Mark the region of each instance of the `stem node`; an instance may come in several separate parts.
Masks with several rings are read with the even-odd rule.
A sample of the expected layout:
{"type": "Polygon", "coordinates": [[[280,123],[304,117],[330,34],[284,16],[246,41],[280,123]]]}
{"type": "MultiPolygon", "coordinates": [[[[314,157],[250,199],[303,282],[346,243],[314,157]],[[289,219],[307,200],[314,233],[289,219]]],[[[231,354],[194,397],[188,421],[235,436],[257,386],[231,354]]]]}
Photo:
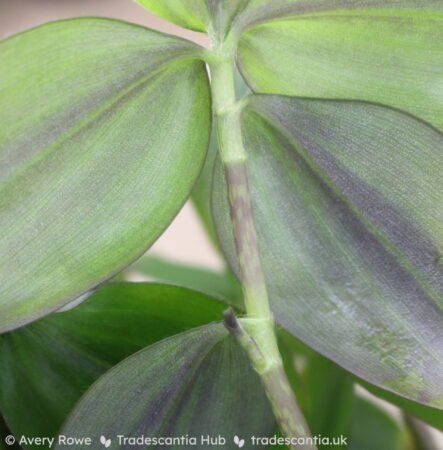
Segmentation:
{"type": "MultiPolygon", "coordinates": [[[[232,309],[228,309],[224,315],[226,327],[246,351],[254,368],[259,375],[282,433],[289,438],[310,438],[310,433],[304,418],[298,406],[286,376],[277,343],[273,318],[269,305],[264,273],[262,268],[245,163],[247,155],[243,145],[241,118],[244,102],[236,100],[234,81],[234,57],[219,58],[224,54],[222,47],[214,57],[207,60],[211,71],[211,84],[214,113],[219,145],[219,150],[225,173],[227,183],[231,217],[247,318],[237,319],[232,309]]],[[[296,448],[314,450],[316,445],[302,445],[296,448]]],[[[288,446],[295,449],[296,444],[288,446]]]]}

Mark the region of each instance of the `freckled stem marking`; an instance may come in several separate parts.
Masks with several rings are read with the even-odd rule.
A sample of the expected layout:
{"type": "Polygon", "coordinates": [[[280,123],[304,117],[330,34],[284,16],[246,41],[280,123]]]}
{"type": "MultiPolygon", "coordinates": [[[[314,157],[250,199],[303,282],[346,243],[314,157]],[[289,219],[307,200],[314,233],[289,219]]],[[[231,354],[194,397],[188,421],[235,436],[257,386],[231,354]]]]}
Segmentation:
{"type": "Polygon", "coordinates": [[[267,296],[267,291],[260,259],[258,252],[258,245],[248,187],[245,167],[244,163],[240,164],[234,164],[225,166],[225,173],[227,184],[231,218],[233,229],[239,265],[241,273],[241,280],[246,310],[250,318],[271,318],[271,313],[269,307],[267,296]]]}
{"type": "MultiPolygon", "coordinates": [[[[226,177],[232,224],[240,271],[240,275],[247,317],[237,320],[231,309],[225,313],[225,325],[247,352],[255,369],[259,375],[271,404],[276,419],[284,436],[290,438],[309,438],[310,434],[307,424],[298,406],[285,372],[277,344],[273,319],[269,304],[264,273],[262,268],[249,190],[245,163],[247,155],[243,145],[241,126],[241,112],[242,102],[236,100],[234,84],[234,57],[221,53],[213,53],[208,59],[212,80],[212,96],[219,146],[219,151],[226,177]]],[[[314,450],[316,445],[289,445],[290,449],[314,450]]]]}

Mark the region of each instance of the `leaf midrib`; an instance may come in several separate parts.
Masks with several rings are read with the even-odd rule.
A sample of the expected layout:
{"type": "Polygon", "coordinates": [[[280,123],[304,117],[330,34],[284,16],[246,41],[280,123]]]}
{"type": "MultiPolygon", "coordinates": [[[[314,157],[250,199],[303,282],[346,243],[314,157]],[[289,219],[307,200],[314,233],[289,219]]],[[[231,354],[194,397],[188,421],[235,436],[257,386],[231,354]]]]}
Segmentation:
{"type": "Polygon", "coordinates": [[[424,292],[440,307],[440,298],[434,291],[415,266],[398,246],[389,242],[383,235],[379,228],[370,221],[360,214],[360,212],[348,198],[342,194],[332,181],[315,163],[305,152],[300,152],[297,146],[293,144],[294,140],[287,131],[287,130],[270,117],[264,115],[258,109],[251,109],[262,118],[266,122],[286,139],[294,150],[305,162],[311,169],[334,193],[342,201],[347,205],[365,227],[370,234],[375,237],[390,254],[394,256],[400,261],[402,266],[412,275],[423,288],[424,292]]]}
{"type": "Polygon", "coordinates": [[[156,435],[159,436],[162,431],[166,427],[169,420],[173,414],[176,407],[185,394],[187,389],[191,384],[191,382],[196,374],[199,370],[204,360],[215,350],[216,346],[228,337],[226,336],[221,336],[210,345],[200,357],[194,359],[195,365],[194,369],[190,371],[186,377],[183,381],[182,385],[175,395],[162,422],[156,431],[156,435]]]}
{"type": "Polygon", "coordinates": [[[24,165],[20,170],[14,171],[12,175],[3,181],[0,187],[0,194],[17,178],[29,169],[49,156],[52,152],[70,139],[74,137],[91,124],[97,120],[104,114],[113,108],[119,101],[145,83],[158,76],[156,83],[165,78],[173,69],[189,60],[199,60],[196,58],[190,57],[177,60],[175,56],[170,58],[158,64],[155,70],[149,72],[144,76],[139,77],[127,87],[113,96],[102,106],[96,109],[89,114],[57,140],[39,152],[24,165]],[[163,67],[167,65],[170,67],[163,67]]]}
{"type": "MultiPolygon", "coordinates": [[[[304,152],[299,152],[297,147],[293,143],[294,141],[287,131],[271,118],[265,115],[260,111],[248,105],[251,111],[257,115],[285,138],[294,150],[305,162],[310,167],[314,174],[320,178],[333,192],[339,199],[345,203],[356,216],[365,228],[389,253],[402,262],[405,258],[408,262],[407,264],[399,264],[409,273],[410,273],[422,288],[425,293],[432,299],[437,306],[440,304],[438,296],[431,288],[426,281],[421,282],[419,278],[415,276],[416,269],[414,265],[408,261],[407,257],[394,245],[390,244],[386,239],[379,239],[380,232],[377,227],[361,216],[358,211],[336,187],[334,183],[330,180],[304,152]],[[429,290],[432,295],[429,295],[429,290]]],[[[443,363],[443,358],[429,351],[422,338],[417,335],[416,331],[412,328],[410,323],[399,316],[396,310],[392,309],[388,303],[385,303],[389,310],[396,317],[400,319],[400,323],[414,335],[421,347],[431,358],[439,363],[443,363]]]]}

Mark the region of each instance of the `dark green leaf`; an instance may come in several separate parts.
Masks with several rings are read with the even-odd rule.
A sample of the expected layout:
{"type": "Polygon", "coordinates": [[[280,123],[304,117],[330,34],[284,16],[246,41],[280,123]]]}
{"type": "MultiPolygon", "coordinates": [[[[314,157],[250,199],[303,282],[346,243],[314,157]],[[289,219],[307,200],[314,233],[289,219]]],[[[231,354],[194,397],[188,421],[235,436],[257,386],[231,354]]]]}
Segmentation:
{"type": "MultiPolygon", "coordinates": [[[[309,396],[307,404],[305,416],[309,424],[310,429],[313,435],[320,435],[338,439],[341,435],[348,436],[352,420],[355,414],[353,410],[354,395],[352,379],[343,370],[319,355],[315,355],[315,357],[310,359],[307,369],[304,374],[305,382],[302,389],[307,392],[309,396]]],[[[345,450],[348,447],[338,444],[333,448],[345,450]]],[[[326,449],[327,446],[319,445],[318,449],[326,449]]]]}
{"type": "MultiPolygon", "coordinates": [[[[339,367],[330,361],[306,347],[283,330],[280,330],[279,334],[281,350],[285,364],[285,369],[294,392],[300,404],[312,434],[316,436],[320,435],[339,440],[341,436],[349,436],[354,406],[353,378],[339,367]]],[[[333,448],[340,449],[348,448],[338,443],[333,448]]],[[[319,443],[318,449],[325,449],[328,447],[319,443]]]]}
{"type": "MultiPolygon", "coordinates": [[[[415,119],[391,109],[361,102],[311,100],[276,96],[253,96],[243,115],[244,142],[248,153],[247,169],[262,258],[269,289],[272,309],[279,324],[310,346],[361,378],[416,401],[442,408],[443,404],[443,304],[441,297],[442,193],[443,136],[432,128],[415,119]]],[[[235,267],[234,248],[222,171],[218,170],[214,190],[213,204],[218,232],[231,263],[235,267]]]]}
{"type": "Polygon", "coordinates": [[[315,2],[297,1],[275,2],[282,7],[269,3],[262,9],[263,19],[254,18],[255,13],[244,14],[254,22],[268,22],[252,28],[243,35],[239,45],[239,66],[248,83],[257,92],[321,98],[343,98],[373,101],[397,107],[424,119],[443,130],[443,2],[398,0],[348,1],[340,0],[315,2]]]}
{"type": "Polygon", "coordinates": [[[119,21],[87,18],[51,23],[8,39],[0,44],[0,124],[0,276],[2,287],[0,302],[0,332],[20,326],[55,310],[114,275],[142,254],[168,225],[188,196],[203,164],[210,133],[210,106],[207,77],[204,65],[199,59],[200,49],[192,43],[119,21]]]}
{"type": "Polygon", "coordinates": [[[443,413],[442,409],[433,408],[411,401],[387,391],[374,386],[359,380],[359,383],[376,396],[395,405],[410,415],[420,419],[428,424],[441,431],[443,431],[443,413]]]}
{"type": "MultiPolygon", "coordinates": [[[[383,408],[359,396],[355,389],[355,382],[362,382],[333,363],[307,347],[282,330],[280,330],[280,346],[286,365],[286,370],[289,377],[295,377],[293,387],[313,435],[319,435],[335,438],[339,441],[340,436],[345,436],[349,445],[341,446],[337,443],[334,448],[361,450],[372,450],[390,448],[399,450],[412,449],[411,439],[403,423],[394,421],[383,408]]],[[[327,445],[319,444],[318,449],[328,449],[327,445]]],[[[422,408],[428,409],[424,405],[418,405],[422,408]]]]}
{"type": "Polygon", "coordinates": [[[210,196],[212,185],[212,178],[215,160],[217,155],[218,145],[216,134],[213,129],[205,163],[201,173],[193,189],[191,197],[192,202],[201,221],[208,236],[216,251],[220,253],[210,208],[210,196]]]}
{"type": "MultiPolygon", "coordinates": [[[[341,371],[343,377],[353,377],[353,382],[359,384],[368,390],[372,394],[396,406],[407,413],[418,418],[437,429],[443,431],[443,410],[423,405],[406,399],[391,392],[382,389],[370,384],[359,378],[346,373],[337,366],[295,339],[283,330],[279,330],[280,346],[285,363],[285,368],[288,375],[289,379],[293,381],[291,384],[293,389],[300,401],[305,415],[310,421],[312,412],[315,420],[315,414],[310,407],[311,403],[310,398],[312,391],[321,390],[322,378],[326,380],[330,377],[338,380],[338,372],[341,371]],[[323,366],[322,375],[317,377],[319,384],[311,383],[311,378],[307,373],[310,369],[311,361],[318,361],[323,366]],[[294,360],[298,362],[303,368],[300,375],[294,368],[294,360]],[[327,375],[330,370],[332,375],[327,375]]],[[[328,405],[324,402],[320,411],[328,410],[328,405]]],[[[315,426],[315,423],[309,423],[312,430],[315,426]]],[[[348,402],[340,401],[341,407],[348,402]]],[[[331,410],[338,405],[330,405],[331,410]]],[[[345,383],[340,386],[346,387],[345,383]]]]}
{"type": "MultiPolygon", "coordinates": [[[[378,406],[371,401],[361,397],[355,388],[355,383],[360,381],[333,363],[307,347],[282,330],[279,331],[280,346],[284,359],[287,363],[285,367],[289,377],[294,376],[293,387],[313,435],[320,435],[335,439],[339,443],[341,435],[345,437],[348,445],[342,446],[336,444],[333,448],[360,450],[395,449],[400,450],[413,449],[411,438],[402,420],[394,421],[383,406],[378,406]]],[[[318,449],[326,449],[331,446],[319,444],[318,449]]],[[[431,409],[424,406],[420,405],[423,409],[431,409]]]]}
{"type": "Polygon", "coordinates": [[[13,445],[5,443],[10,441],[9,440],[11,435],[11,433],[5,422],[3,417],[2,417],[0,413],[0,450],[15,450],[20,449],[20,445],[19,447],[15,442],[13,445]]]}
{"type": "MultiPolygon", "coordinates": [[[[82,436],[91,436],[96,443],[102,434],[113,439],[110,449],[125,448],[124,444],[116,439],[116,435],[178,438],[182,436],[197,437],[210,435],[215,436],[220,435],[226,438],[226,444],[217,448],[234,448],[233,435],[248,437],[254,435],[265,436],[273,432],[274,422],[271,411],[258,377],[242,349],[232,338],[222,324],[213,324],[188,331],[160,342],[137,353],[110,370],[91,387],[74,410],[61,433],[65,435],[82,436]]],[[[167,447],[172,449],[187,448],[190,444],[175,444],[167,447]]],[[[214,447],[197,441],[196,448],[205,449],[214,447]]],[[[247,441],[245,448],[252,448],[247,441]]],[[[138,444],[138,449],[147,446],[138,444]]]]}
{"type": "Polygon", "coordinates": [[[384,411],[369,401],[362,398],[356,397],[355,400],[351,433],[348,441],[349,443],[348,449],[351,450],[403,450],[412,448],[410,438],[404,426],[401,426],[384,411]]]}
{"type": "Polygon", "coordinates": [[[219,273],[209,270],[167,261],[158,257],[149,255],[140,259],[130,267],[130,269],[153,278],[156,280],[169,283],[203,292],[221,299],[232,304],[241,304],[241,287],[233,274],[228,270],[223,273],[219,273]]]}
{"type": "Polygon", "coordinates": [[[35,436],[54,436],[70,410],[86,389],[103,373],[122,359],[150,344],[193,327],[202,325],[220,318],[225,306],[221,303],[197,292],[172,286],[138,283],[107,284],[78,308],[66,313],[54,314],[23,328],[0,336],[0,403],[2,411],[16,435],[35,436]]]}
{"type": "MultiPolygon", "coordinates": [[[[345,372],[337,366],[295,339],[283,330],[279,330],[280,346],[285,363],[285,367],[288,377],[292,381],[291,385],[302,406],[305,416],[310,421],[312,417],[316,419],[315,412],[312,408],[311,394],[321,390],[323,377],[326,385],[333,387],[333,381],[329,383],[329,378],[337,380],[338,389],[341,385],[345,389],[336,395],[343,395],[346,399],[346,383],[339,380],[339,372],[346,378],[352,377],[353,382],[359,384],[365,388],[372,394],[396,406],[405,412],[420,419],[433,427],[443,431],[443,410],[426,406],[406,399],[391,392],[381,389],[345,372]],[[312,362],[323,366],[321,373],[313,376],[320,383],[313,383],[311,376],[307,373],[316,371],[310,369],[312,362]],[[302,367],[299,374],[294,367],[294,360],[302,367]]],[[[332,405],[323,400],[320,410],[324,414],[327,410],[331,411],[338,406],[338,403],[332,405]]],[[[340,410],[344,405],[346,410],[349,405],[346,401],[340,400],[340,410]]],[[[309,422],[311,429],[315,428],[315,423],[309,422]]],[[[333,399],[333,395],[328,398],[333,399]]]]}

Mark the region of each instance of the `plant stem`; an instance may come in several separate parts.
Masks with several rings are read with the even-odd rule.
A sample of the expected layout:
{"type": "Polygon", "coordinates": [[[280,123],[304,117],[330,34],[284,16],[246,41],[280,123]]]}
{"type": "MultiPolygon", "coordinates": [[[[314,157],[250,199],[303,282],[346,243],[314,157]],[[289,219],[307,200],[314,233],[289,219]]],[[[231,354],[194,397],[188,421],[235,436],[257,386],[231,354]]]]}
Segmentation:
{"type": "MultiPolygon", "coordinates": [[[[260,341],[252,332],[247,333],[242,325],[246,319],[238,320],[234,315],[232,307],[225,312],[225,325],[231,333],[239,342],[248,354],[255,369],[258,373],[260,377],[266,393],[269,400],[277,422],[284,437],[289,438],[288,448],[293,449],[298,449],[311,450],[316,448],[311,437],[305,420],[292,391],[281,361],[277,363],[275,355],[272,358],[272,364],[260,347],[260,341]]],[[[272,328],[268,328],[265,334],[271,329],[273,337],[269,334],[267,336],[269,340],[264,342],[266,346],[273,345],[275,341],[275,335],[272,328]]]]}
{"type": "Polygon", "coordinates": [[[317,448],[312,443],[309,430],[295,398],[284,370],[276,339],[275,327],[269,304],[264,273],[262,268],[245,164],[247,157],[243,144],[241,125],[242,102],[237,102],[234,84],[234,57],[222,48],[217,52],[211,52],[207,61],[211,70],[213,107],[217,130],[220,156],[223,164],[227,183],[231,217],[240,271],[240,277],[247,317],[237,321],[231,310],[225,315],[225,324],[246,350],[256,371],[260,377],[283,435],[293,441],[289,448],[311,450],[317,448]]]}

